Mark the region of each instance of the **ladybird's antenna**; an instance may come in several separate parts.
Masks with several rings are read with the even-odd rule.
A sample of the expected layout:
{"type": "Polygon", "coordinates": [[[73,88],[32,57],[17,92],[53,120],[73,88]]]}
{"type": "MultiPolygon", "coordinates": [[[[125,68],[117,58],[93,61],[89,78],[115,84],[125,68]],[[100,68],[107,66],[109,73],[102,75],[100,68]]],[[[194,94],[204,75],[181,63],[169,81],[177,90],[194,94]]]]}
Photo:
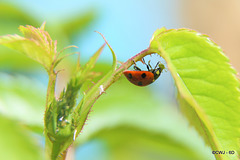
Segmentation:
{"type": "Polygon", "coordinates": [[[155,69],[156,69],[160,62],[161,61],[159,61],[154,68],[155,69]]]}

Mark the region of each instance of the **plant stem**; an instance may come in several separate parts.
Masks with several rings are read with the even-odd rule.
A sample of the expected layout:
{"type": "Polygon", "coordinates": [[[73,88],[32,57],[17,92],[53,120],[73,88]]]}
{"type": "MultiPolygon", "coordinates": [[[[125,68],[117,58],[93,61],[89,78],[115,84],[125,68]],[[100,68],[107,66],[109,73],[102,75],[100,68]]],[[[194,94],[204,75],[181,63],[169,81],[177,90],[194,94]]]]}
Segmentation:
{"type": "MultiPolygon", "coordinates": [[[[140,60],[147,55],[149,55],[157,52],[155,52],[155,51],[148,48],[148,49],[142,51],[129,59],[118,68],[112,76],[113,77],[102,84],[103,88],[104,91],[105,91],[115,82],[120,78],[124,70],[128,69],[130,66],[134,64],[134,60],[136,62],[140,60]]],[[[92,107],[96,101],[104,92],[95,92],[92,96],[91,94],[91,100],[85,103],[85,107],[86,106],[92,105],[90,106],[92,107]]],[[[83,123],[79,131],[81,131],[84,125],[83,123]]],[[[89,113],[88,111],[86,114],[85,120],[89,113]]]]}
{"type": "MultiPolygon", "coordinates": [[[[56,78],[56,74],[54,70],[53,65],[52,66],[50,70],[51,71],[48,71],[49,78],[47,90],[46,102],[45,109],[45,116],[46,114],[47,108],[48,108],[50,104],[53,99],[54,97],[55,99],[55,90],[56,78]]],[[[47,124],[44,124],[45,143],[45,151],[46,159],[49,160],[51,159],[52,149],[53,145],[49,138],[45,129],[47,124]]],[[[45,119],[45,117],[43,118],[45,119]]],[[[45,120],[43,121],[45,122],[45,120]]]]}
{"type": "Polygon", "coordinates": [[[46,108],[48,107],[53,98],[55,98],[55,90],[56,78],[56,74],[54,70],[53,70],[49,72],[49,78],[47,90],[46,103],[46,108]]]}
{"type": "MultiPolygon", "coordinates": [[[[107,89],[115,82],[120,78],[124,70],[125,70],[135,63],[134,62],[135,60],[135,62],[140,60],[147,55],[154,53],[156,53],[154,51],[150,49],[146,49],[129,59],[124,63],[117,69],[114,72],[111,77],[107,80],[98,86],[99,87],[100,85],[102,86],[104,91],[103,92],[99,91],[91,93],[91,96],[90,96],[88,101],[85,102],[85,110],[81,112],[81,116],[84,120],[83,121],[84,123],[89,113],[88,106],[93,106],[93,105],[96,101],[104,92],[107,89]]],[[[52,70],[49,75],[49,80],[47,98],[47,106],[48,108],[50,104],[54,97],[54,95],[55,91],[54,91],[56,79],[56,73],[52,70]]],[[[49,150],[46,150],[47,155],[52,157],[52,153],[54,153],[54,146],[56,147],[57,144],[52,144],[47,135],[46,136],[46,148],[49,150]]],[[[61,160],[65,160],[68,150],[67,148],[64,152],[62,152],[61,160]]],[[[84,124],[83,122],[78,130],[79,133],[81,131],[85,123],[84,124]]]]}

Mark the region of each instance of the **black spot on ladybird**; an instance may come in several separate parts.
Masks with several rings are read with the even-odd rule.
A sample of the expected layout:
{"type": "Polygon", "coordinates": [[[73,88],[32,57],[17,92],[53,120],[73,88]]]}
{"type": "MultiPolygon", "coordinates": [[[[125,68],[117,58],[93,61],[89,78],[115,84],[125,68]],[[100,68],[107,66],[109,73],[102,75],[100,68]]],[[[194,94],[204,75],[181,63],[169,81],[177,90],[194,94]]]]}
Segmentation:
{"type": "Polygon", "coordinates": [[[142,86],[143,85],[141,81],[137,83],[139,84],[137,85],[142,86]]]}
{"type": "Polygon", "coordinates": [[[130,78],[132,78],[132,74],[130,72],[128,75],[128,78],[132,79],[130,78]]]}
{"type": "Polygon", "coordinates": [[[146,76],[146,74],[144,73],[140,76],[143,78],[147,77],[146,76]]]}

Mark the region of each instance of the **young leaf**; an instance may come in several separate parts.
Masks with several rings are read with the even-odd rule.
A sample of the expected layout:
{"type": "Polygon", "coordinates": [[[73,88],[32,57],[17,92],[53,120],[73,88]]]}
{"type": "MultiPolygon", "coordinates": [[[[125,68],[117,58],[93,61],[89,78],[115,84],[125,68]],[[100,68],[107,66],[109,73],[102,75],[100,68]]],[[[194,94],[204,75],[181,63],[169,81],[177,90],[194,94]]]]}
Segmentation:
{"type": "Polygon", "coordinates": [[[110,49],[112,53],[113,61],[112,67],[110,71],[104,76],[89,90],[84,98],[86,101],[80,105],[78,105],[78,109],[79,108],[76,113],[77,125],[76,123],[77,129],[77,135],[79,134],[83,127],[85,123],[87,117],[90,111],[92,106],[100,95],[104,93],[109,83],[115,77],[112,77],[113,74],[116,68],[117,64],[116,56],[114,52],[111,47],[101,33],[99,33],[104,39],[106,43],[110,49]],[[80,113],[80,117],[79,115],[80,113]]]}
{"type": "Polygon", "coordinates": [[[101,53],[104,48],[105,44],[99,48],[99,49],[91,58],[87,64],[81,68],[81,67],[77,66],[76,72],[71,79],[66,88],[66,92],[64,89],[61,94],[58,100],[53,99],[50,106],[47,110],[45,116],[45,122],[46,128],[45,132],[47,133],[48,138],[47,143],[51,143],[52,147],[50,151],[51,158],[54,159],[57,157],[71,145],[75,139],[77,125],[76,125],[79,115],[79,111],[81,108],[83,102],[84,102],[84,97],[78,106],[80,106],[80,108],[76,107],[76,100],[82,85],[84,84],[86,80],[91,79],[96,75],[91,71],[101,53]]]}
{"type": "MultiPolygon", "coordinates": [[[[116,62],[116,58],[115,54],[109,44],[105,40],[110,49],[112,53],[113,58],[113,62],[112,69],[95,84],[91,87],[87,93],[84,92],[83,97],[79,104],[72,111],[66,110],[69,112],[65,115],[66,117],[62,116],[63,118],[59,117],[59,109],[55,108],[61,108],[65,106],[64,104],[61,106],[58,101],[53,101],[46,114],[45,120],[45,124],[48,124],[47,129],[50,134],[47,134],[49,138],[45,141],[51,146],[51,158],[53,159],[55,158],[69,147],[80,133],[84,125],[91,108],[94,103],[100,95],[104,93],[104,89],[108,87],[108,85],[113,78],[112,75],[116,68],[117,63],[116,62]],[[59,124],[61,125],[62,121],[65,121],[66,119],[68,123],[61,128],[59,124]]],[[[103,45],[94,55],[86,65],[82,68],[78,66],[79,71],[75,75],[75,79],[80,85],[79,89],[84,82],[88,79],[93,77],[91,70],[94,66],[97,60],[105,45],[103,45]]]]}
{"type": "Polygon", "coordinates": [[[221,49],[206,36],[200,34],[194,31],[186,29],[181,29],[177,30],[173,29],[174,30],[166,30],[155,36],[150,45],[150,48],[154,50],[166,60],[169,69],[174,79],[179,92],[179,95],[181,103],[181,108],[185,114],[186,114],[190,121],[205,138],[206,142],[212,147],[212,150],[223,151],[235,151],[235,155],[227,154],[223,155],[221,154],[215,155],[216,159],[237,159],[240,152],[240,146],[239,142],[240,136],[240,121],[239,117],[240,113],[240,101],[239,82],[236,76],[236,71],[230,66],[228,58],[224,54],[221,49]]]}
{"type": "Polygon", "coordinates": [[[99,49],[90,59],[84,66],[81,70],[80,73],[81,73],[81,77],[80,79],[83,83],[87,78],[88,80],[87,76],[92,74],[91,70],[93,69],[97,61],[105,46],[105,44],[103,44],[99,49]]]}
{"type": "Polygon", "coordinates": [[[51,38],[47,32],[39,28],[35,28],[32,26],[27,25],[26,27],[22,26],[19,27],[19,30],[23,33],[24,37],[22,37],[18,35],[11,35],[1,36],[0,39],[0,44],[1,44],[10,48],[18,51],[24,54],[30,58],[38,62],[43,65],[46,69],[48,71],[49,71],[56,55],[56,41],[54,42],[51,38]]]}

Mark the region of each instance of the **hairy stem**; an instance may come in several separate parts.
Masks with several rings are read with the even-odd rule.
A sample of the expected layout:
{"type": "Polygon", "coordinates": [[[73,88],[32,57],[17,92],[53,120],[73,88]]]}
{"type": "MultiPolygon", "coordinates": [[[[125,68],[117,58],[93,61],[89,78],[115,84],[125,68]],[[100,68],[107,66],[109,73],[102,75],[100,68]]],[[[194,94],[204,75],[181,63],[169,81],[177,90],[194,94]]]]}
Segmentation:
{"type": "MultiPolygon", "coordinates": [[[[88,99],[88,100],[84,102],[83,107],[82,105],[79,111],[78,109],[77,113],[78,115],[80,110],[80,118],[82,119],[78,122],[84,122],[79,124],[76,134],[77,135],[79,134],[83,127],[90,110],[90,109],[96,101],[104,92],[107,89],[115,82],[120,78],[124,70],[128,69],[133,63],[140,60],[147,55],[154,53],[156,53],[154,51],[150,49],[146,49],[129,59],[113,72],[112,74],[106,81],[98,82],[96,87],[95,88],[92,92],[93,93],[87,93],[88,95],[84,98],[88,99]],[[99,86],[100,92],[96,90],[99,86]]],[[[53,71],[49,78],[47,102],[47,108],[54,97],[54,89],[56,77],[56,75],[53,71]]],[[[57,146],[55,143],[51,144],[51,143],[48,136],[46,134],[46,142],[50,142],[45,144],[50,146],[45,147],[50,149],[46,152],[51,155],[51,159],[54,152],[54,144],[57,146]]],[[[58,160],[65,160],[68,149],[65,150],[65,151],[61,153],[61,158],[58,160]]]]}
{"type": "Polygon", "coordinates": [[[68,149],[63,152],[62,153],[61,160],[66,160],[68,149]]]}
{"type": "Polygon", "coordinates": [[[140,60],[147,55],[149,55],[155,53],[154,51],[148,48],[149,49],[146,49],[137,54],[129,59],[119,67],[116,71],[115,75],[119,75],[117,74],[121,73],[132,65],[134,64],[134,60],[136,62],[140,60]]]}
{"type": "MultiPolygon", "coordinates": [[[[128,69],[130,66],[134,64],[134,60],[136,62],[140,60],[147,55],[149,55],[157,52],[154,52],[156,51],[150,49],[146,49],[137,54],[129,59],[124,63],[116,70],[112,76],[112,78],[102,84],[103,90],[104,91],[107,89],[115,82],[120,78],[124,70],[128,69]]],[[[91,94],[91,100],[86,102],[84,105],[86,105],[82,108],[87,108],[87,106],[93,106],[96,101],[104,92],[95,92],[92,96],[91,94]]],[[[88,116],[89,112],[85,113],[87,114],[84,121],[86,121],[87,116],[88,116]]],[[[81,129],[81,131],[84,125],[85,124],[82,124],[81,129]]],[[[84,112],[87,110],[82,111],[84,112]]]]}

